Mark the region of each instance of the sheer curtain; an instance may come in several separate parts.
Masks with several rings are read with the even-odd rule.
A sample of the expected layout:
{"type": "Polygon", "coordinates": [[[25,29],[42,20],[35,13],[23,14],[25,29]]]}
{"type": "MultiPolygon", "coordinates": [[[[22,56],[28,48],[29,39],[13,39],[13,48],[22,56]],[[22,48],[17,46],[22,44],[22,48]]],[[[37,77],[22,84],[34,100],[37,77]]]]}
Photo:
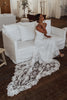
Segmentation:
{"type": "Polygon", "coordinates": [[[67,0],[63,0],[61,6],[61,14],[62,16],[67,15],[67,0]]]}
{"type": "MultiPolygon", "coordinates": [[[[11,8],[11,13],[15,14],[17,16],[22,17],[23,13],[23,11],[21,5],[21,0],[10,0],[11,8]]],[[[32,11],[30,12],[38,13],[38,1],[40,0],[28,0],[30,10],[32,11]]],[[[27,14],[27,11],[26,12],[27,14]]]]}
{"type": "Polygon", "coordinates": [[[11,9],[11,13],[17,16],[18,17],[22,17],[23,13],[22,7],[21,4],[21,0],[10,0],[11,9]]]}
{"type": "Polygon", "coordinates": [[[46,0],[45,4],[46,2],[46,11],[47,9],[46,13],[47,17],[49,17],[60,18],[61,14],[61,4],[62,0],[46,0]]]}
{"type": "Polygon", "coordinates": [[[45,5],[46,7],[45,12],[48,18],[49,17],[60,18],[62,16],[67,15],[67,11],[66,8],[67,10],[67,0],[46,0],[45,5]],[[64,11],[66,10],[66,12],[64,11]]]}
{"type": "Polygon", "coordinates": [[[63,14],[63,17],[65,15],[64,11],[65,7],[67,4],[67,0],[28,0],[31,2],[30,8],[31,7],[33,12],[37,11],[35,12],[40,13],[41,13],[41,7],[40,2],[43,2],[42,5],[43,3],[42,8],[43,8],[42,11],[43,9],[43,14],[46,14],[47,18],[48,17],[60,18],[63,14]],[[45,1],[45,4],[44,2],[45,1]],[[36,3],[37,3],[37,4],[36,5],[36,3]]]}
{"type": "MultiPolygon", "coordinates": [[[[40,2],[44,2],[42,3],[43,5],[42,6],[43,14],[46,14],[47,17],[51,17],[60,18],[60,17],[65,15],[65,7],[67,7],[67,0],[28,0],[29,6],[29,8],[32,10],[30,11],[36,13],[34,14],[41,13],[41,7],[40,2]]],[[[11,0],[10,0],[11,8],[11,12],[17,16],[21,17],[23,13],[22,8],[21,6],[20,8],[21,3],[20,1],[22,0],[11,0]],[[18,6],[17,1],[20,3],[19,5],[18,6]]]]}
{"type": "Polygon", "coordinates": [[[30,7],[32,10],[32,12],[41,13],[41,5],[42,7],[42,14],[46,14],[47,17],[51,17],[60,18],[61,14],[61,1],[63,0],[27,0],[31,3],[30,7]],[[41,4],[42,1],[42,6],[41,4]]]}
{"type": "Polygon", "coordinates": [[[38,4],[39,0],[28,0],[29,6],[31,10],[32,13],[38,13],[38,4]]]}
{"type": "Polygon", "coordinates": [[[17,0],[10,0],[11,12],[12,13],[16,15],[17,15],[17,0]]]}
{"type": "Polygon", "coordinates": [[[59,18],[62,16],[67,15],[67,12],[65,12],[65,9],[67,11],[66,9],[67,9],[67,0],[47,0],[48,2],[48,15],[47,13],[48,17],[52,17],[59,18]]]}

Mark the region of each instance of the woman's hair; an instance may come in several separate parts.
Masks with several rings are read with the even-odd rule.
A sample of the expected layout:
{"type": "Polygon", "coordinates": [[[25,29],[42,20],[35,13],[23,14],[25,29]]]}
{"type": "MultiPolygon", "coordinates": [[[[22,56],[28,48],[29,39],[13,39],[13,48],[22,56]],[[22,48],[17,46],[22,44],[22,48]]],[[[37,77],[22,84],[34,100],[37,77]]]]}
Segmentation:
{"type": "Polygon", "coordinates": [[[37,21],[39,20],[40,14],[38,14],[35,16],[37,21]]]}
{"type": "Polygon", "coordinates": [[[38,14],[34,17],[36,17],[37,22],[39,22],[40,15],[42,15],[44,17],[42,14],[38,14]]]}

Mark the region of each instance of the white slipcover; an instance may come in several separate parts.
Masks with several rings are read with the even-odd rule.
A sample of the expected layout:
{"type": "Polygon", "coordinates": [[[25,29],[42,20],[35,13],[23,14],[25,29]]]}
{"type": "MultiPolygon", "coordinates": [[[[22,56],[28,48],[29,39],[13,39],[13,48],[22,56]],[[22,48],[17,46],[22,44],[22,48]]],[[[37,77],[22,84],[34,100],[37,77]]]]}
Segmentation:
{"type": "Polygon", "coordinates": [[[67,27],[62,28],[66,31],[66,40],[65,45],[67,48],[67,27]]]}
{"type": "MultiPolygon", "coordinates": [[[[28,60],[32,58],[34,47],[35,49],[34,40],[30,40],[29,42],[29,40],[25,42],[23,42],[20,40],[15,40],[10,37],[9,36],[5,34],[5,30],[4,27],[2,31],[3,35],[3,39],[4,47],[6,52],[5,52],[8,57],[10,57],[10,58],[14,63],[18,63],[28,60]]],[[[57,45],[59,49],[63,49],[65,45],[66,33],[66,31],[65,30],[54,27],[51,26],[51,32],[52,38],[56,40],[57,45]]]]}

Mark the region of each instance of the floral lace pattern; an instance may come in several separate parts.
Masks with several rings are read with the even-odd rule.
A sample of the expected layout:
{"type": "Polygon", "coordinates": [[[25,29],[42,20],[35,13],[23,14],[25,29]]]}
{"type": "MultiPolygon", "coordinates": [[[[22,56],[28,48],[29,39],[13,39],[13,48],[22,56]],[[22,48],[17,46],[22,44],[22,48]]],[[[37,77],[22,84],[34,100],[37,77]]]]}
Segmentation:
{"type": "Polygon", "coordinates": [[[12,96],[16,95],[20,92],[30,88],[34,85],[37,84],[38,80],[39,82],[39,79],[48,75],[52,75],[50,74],[58,70],[60,66],[60,63],[56,60],[53,59],[50,63],[47,63],[43,62],[39,63],[39,61],[35,62],[34,65],[31,65],[31,61],[26,62],[19,64],[15,66],[15,72],[13,77],[12,78],[12,82],[10,82],[7,88],[7,94],[8,96],[12,96]]]}

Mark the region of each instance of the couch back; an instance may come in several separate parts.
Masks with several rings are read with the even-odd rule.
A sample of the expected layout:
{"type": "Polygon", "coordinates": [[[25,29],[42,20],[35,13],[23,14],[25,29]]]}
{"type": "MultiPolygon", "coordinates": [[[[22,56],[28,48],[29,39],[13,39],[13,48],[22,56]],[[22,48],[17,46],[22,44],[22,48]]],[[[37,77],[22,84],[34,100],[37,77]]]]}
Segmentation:
{"type": "MultiPolygon", "coordinates": [[[[23,23],[21,22],[14,24],[7,25],[3,25],[4,34],[5,34],[11,38],[15,40],[20,40],[24,41],[29,40],[34,40],[35,39],[35,35],[36,25],[39,24],[35,21],[33,22],[27,22],[23,23]]],[[[45,23],[47,23],[47,27],[46,27],[48,35],[52,34],[51,33],[51,20],[44,20],[45,23]]]]}

